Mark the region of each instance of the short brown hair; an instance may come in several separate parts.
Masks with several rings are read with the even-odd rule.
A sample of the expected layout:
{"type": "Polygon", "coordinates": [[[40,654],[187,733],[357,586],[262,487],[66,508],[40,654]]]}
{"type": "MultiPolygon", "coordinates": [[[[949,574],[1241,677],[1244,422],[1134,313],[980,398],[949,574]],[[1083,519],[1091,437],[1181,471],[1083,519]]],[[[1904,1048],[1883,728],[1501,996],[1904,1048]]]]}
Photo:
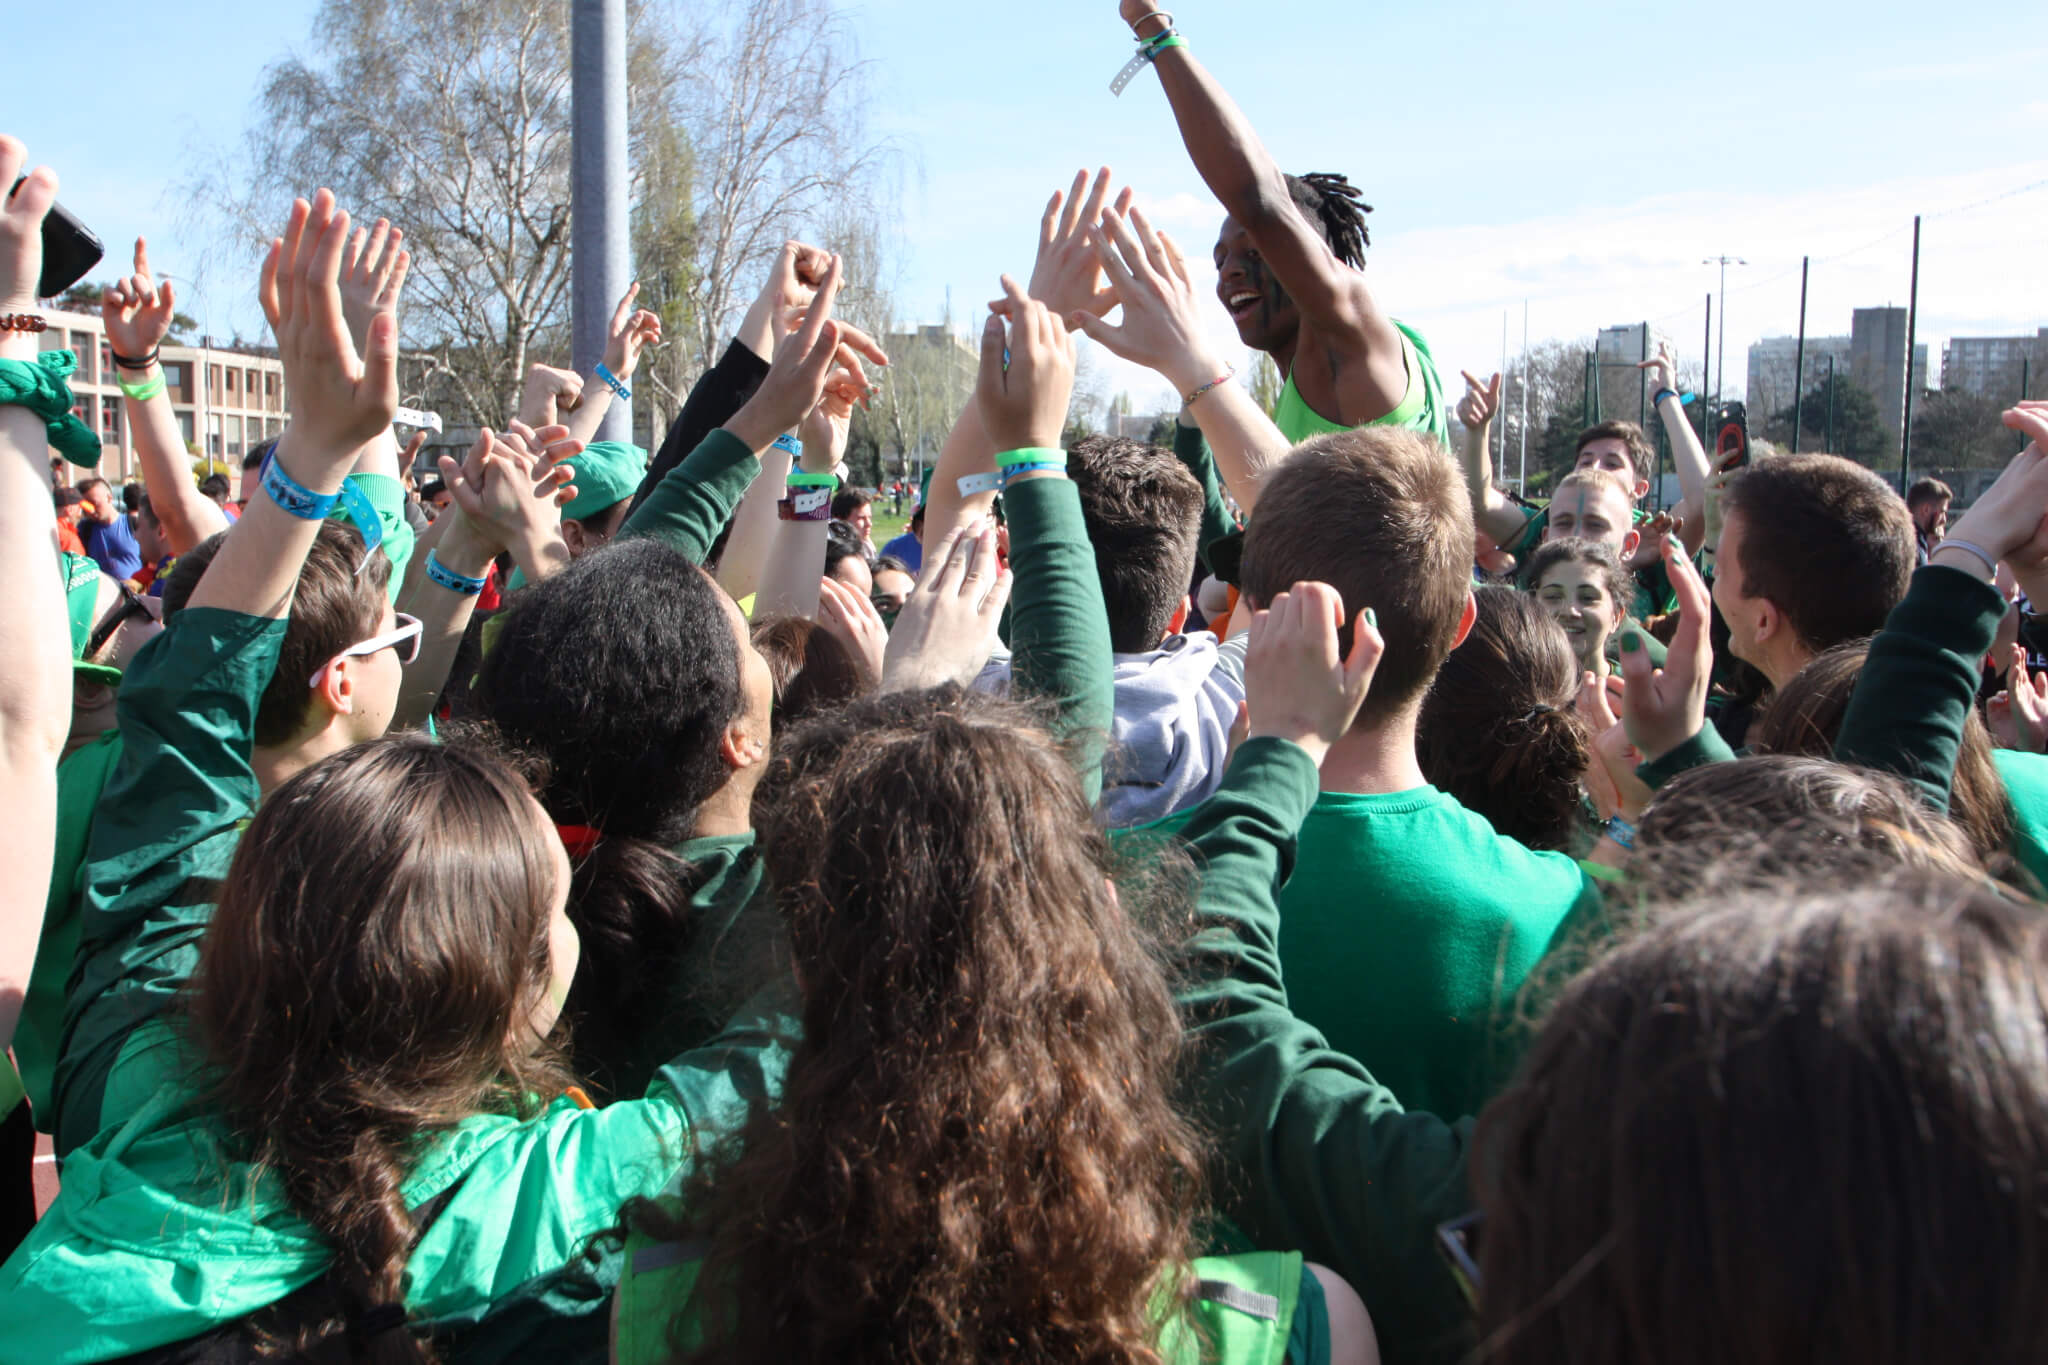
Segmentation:
{"type": "Polygon", "coordinates": [[[1107,609],[1113,650],[1140,654],[1157,649],[1191,583],[1204,502],[1202,485],[1171,451],[1125,438],[1092,435],[1076,442],[1068,451],[1068,473],[1076,486],[1107,609]]]}
{"type": "Polygon", "coordinates": [[[1362,719],[1382,719],[1421,697],[1452,647],[1470,588],[1474,530],[1469,495],[1447,451],[1421,433],[1375,426],[1321,436],[1304,443],[1267,476],[1245,538],[1241,588],[1254,605],[1263,605],[1300,582],[1320,581],[1337,589],[1345,603],[1346,625],[1340,637],[1348,653],[1350,620],[1367,607],[1375,609],[1386,647],[1360,715],[1362,719]]]}
{"type": "Polygon", "coordinates": [[[1723,493],[1724,512],[1741,517],[1741,539],[1736,548],[1747,597],[1767,599],[1783,611],[1800,640],[1815,651],[1876,633],[1906,592],[1916,558],[1914,529],[1905,505],[1889,485],[1865,467],[1835,455],[1787,455],[1754,464],[1731,481],[1723,493]]]}
{"type": "Polygon", "coordinates": [[[1931,477],[1923,477],[1912,484],[1906,495],[1905,501],[1909,509],[1915,509],[1932,502],[1951,503],[1954,497],[1953,490],[1941,480],[1931,477]]]}
{"type": "MultiPolygon", "coordinates": [[[[337,521],[322,522],[298,578],[275,671],[259,702],[253,737],[256,746],[281,745],[298,732],[312,704],[312,693],[305,682],[341,651],[375,634],[386,603],[390,564],[384,553],[367,551],[358,531],[337,521]]],[[[164,592],[164,617],[167,622],[183,609],[229,532],[220,532],[178,558],[164,592]]]]}
{"type": "MultiPolygon", "coordinates": [[[[1626,444],[1636,480],[1646,480],[1649,475],[1649,469],[1654,459],[1654,452],[1642,428],[1635,423],[1622,420],[1610,420],[1588,427],[1579,434],[1574,447],[1574,459],[1593,441],[1606,438],[1619,439],[1626,444]]],[[[1633,487],[1628,490],[1633,503],[1633,487]]]]}

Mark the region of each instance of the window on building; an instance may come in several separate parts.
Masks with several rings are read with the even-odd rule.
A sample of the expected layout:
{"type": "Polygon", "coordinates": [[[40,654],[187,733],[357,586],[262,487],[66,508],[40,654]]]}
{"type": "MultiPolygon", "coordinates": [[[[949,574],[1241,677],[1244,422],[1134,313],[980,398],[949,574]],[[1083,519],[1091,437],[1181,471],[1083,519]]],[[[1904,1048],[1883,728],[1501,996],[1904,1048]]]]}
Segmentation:
{"type": "Polygon", "coordinates": [[[259,392],[258,372],[254,369],[250,369],[245,372],[244,381],[244,392],[247,398],[249,406],[254,406],[256,398],[259,392]]]}
{"type": "Polygon", "coordinates": [[[226,454],[233,457],[240,457],[243,452],[243,419],[236,415],[229,415],[226,419],[226,435],[227,439],[226,454]]]}
{"type": "MultiPolygon", "coordinates": [[[[207,441],[205,453],[212,456],[222,456],[224,435],[222,414],[209,412],[207,441]]],[[[216,375],[219,367],[215,367],[216,375]]]]}
{"type": "Polygon", "coordinates": [[[104,437],[113,442],[118,444],[120,433],[121,409],[121,399],[113,396],[102,399],[101,424],[101,431],[104,437]]]}
{"type": "Polygon", "coordinates": [[[182,439],[189,448],[194,442],[194,421],[193,414],[189,411],[176,413],[182,439]]]}
{"type": "Polygon", "coordinates": [[[114,377],[111,346],[103,340],[98,347],[99,355],[100,373],[110,379],[114,377]]]}
{"type": "Polygon", "coordinates": [[[222,368],[218,365],[211,365],[208,370],[209,392],[216,395],[223,392],[223,385],[222,368]]]}
{"type": "Polygon", "coordinates": [[[189,366],[186,362],[166,361],[162,365],[165,381],[169,388],[184,389],[189,386],[190,378],[189,366]]]}

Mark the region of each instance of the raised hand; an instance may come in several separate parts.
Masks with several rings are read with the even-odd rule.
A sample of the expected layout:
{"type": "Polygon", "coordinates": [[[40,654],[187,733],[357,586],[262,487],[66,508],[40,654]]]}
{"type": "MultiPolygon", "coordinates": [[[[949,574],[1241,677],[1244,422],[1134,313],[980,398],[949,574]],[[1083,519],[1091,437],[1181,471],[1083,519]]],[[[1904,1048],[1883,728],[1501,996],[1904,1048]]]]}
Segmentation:
{"type": "Polygon", "coordinates": [[[628,289],[617,305],[610,321],[603,363],[621,381],[632,376],[644,347],[661,345],[663,328],[660,317],[649,310],[632,308],[641,286],[636,281],[628,289]]]}
{"type": "Polygon", "coordinates": [[[284,235],[274,240],[262,270],[259,297],[275,331],[294,409],[289,431],[294,449],[323,463],[340,462],[344,473],[358,448],[389,427],[398,404],[396,286],[381,287],[365,326],[360,354],[346,323],[338,278],[349,232],[349,214],[336,208],[332,192],[322,188],[311,201],[295,200],[284,235]]]}
{"type": "Polygon", "coordinates": [[[1678,387],[1675,360],[1668,344],[1660,343],[1657,357],[1638,362],[1638,369],[1645,370],[1652,395],[1666,389],[1676,391],[1678,387]]]}
{"type": "Polygon", "coordinates": [[[1999,747],[2038,753],[2048,752],[2048,673],[2035,674],[2029,671],[2027,649],[2014,644],[2006,688],[1987,702],[1987,725],[1999,747]]]}
{"type": "Polygon", "coordinates": [[[115,354],[137,359],[149,356],[168,334],[175,312],[174,284],[166,278],[160,285],[152,278],[144,237],[137,237],[134,250],[132,275],[107,289],[101,299],[102,319],[109,346],[115,354]]]}
{"type": "MultiPolygon", "coordinates": [[[[1097,250],[1097,233],[1111,182],[1110,168],[1102,167],[1090,188],[1087,170],[1078,171],[1070,190],[1053,194],[1042,217],[1038,250],[1027,293],[1064,317],[1081,310],[1100,317],[1119,304],[1117,291],[1110,285],[1097,250]]],[[[1132,193],[1127,187],[1117,197],[1116,208],[1119,213],[1129,210],[1132,193]]]]}
{"type": "Polygon", "coordinates": [[[1002,276],[1005,298],[991,305],[992,313],[984,329],[976,397],[987,436],[998,452],[1026,448],[1059,448],[1075,378],[1075,345],[1064,324],[1039,301],[1028,297],[1012,277],[1002,276]]]}
{"type": "Polygon", "coordinates": [[[1319,766],[1329,749],[1348,731],[1363,702],[1385,645],[1370,609],[1362,610],[1353,622],[1354,638],[1348,659],[1339,650],[1339,633],[1345,621],[1342,595],[1326,584],[1306,581],[1276,596],[1265,609],[1253,613],[1245,663],[1246,704],[1250,711],[1249,737],[1280,737],[1301,746],[1319,766]]]}
{"type": "Polygon", "coordinates": [[[1456,414],[1460,423],[1468,432],[1477,430],[1493,420],[1500,410],[1502,376],[1497,372],[1484,385],[1470,371],[1460,371],[1467,387],[1457,406],[1456,414]]]}
{"type": "Polygon", "coordinates": [[[1103,211],[1095,252],[1116,296],[1123,304],[1122,325],[1112,326],[1096,314],[1082,309],[1068,314],[1068,321],[1118,356],[1156,370],[1184,394],[1227,374],[1228,366],[1207,339],[1202,323],[1198,294],[1184,256],[1171,239],[1153,229],[1140,210],[1133,209],[1126,215],[1114,209],[1103,211]]]}
{"type": "Polygon", "coordinates": [[[580,405],[584,384],[582,377],[572,371],[536,363],[530,367],[523,385],[518,411],[518,420],[534,427],[553,425],[580,405]]]}
{"type": "Polygon", "coordinates": [[[840,640],[860,663],[863,676],[871,686],[882,678],[889,633],[871,599],[831,577],[821,577],[817,621],[822,628],[840,640]]]}
{"type": "Polygon", "coordinates": [[[396,302],[410,267],[410,253],[402,249],[403,232],[380,217],[370,229],[358,228],[350,240],[343,262],[341,284],[343,307],[351,335],[359,351],[364,348],[368,323],[381,310],[396,311],[396,302]]]}
{"type": "Polygon", "coordinates": [[[574,499],[573,469],[557,462],[581,450],[581,444],[569,440],[567,428],[557,425],[533,430],[517,423],[501,434],[485,428],[461,463],[444,454],[437,463],[460,516],[486,551],[484,559],[545,537],[559,527],[559,509],[574,499]]]}
{"type": "Polygon", "coordinates": [[[1611,677],[1603,679],[1588,671],[1583,673],[1575,709],[1592,734],[1591,753],[1593,760],[1586,773],[1585,785],[1602,820],[1618,815],[1632,822],[1638,820],[1653,794],[1635,773],[1643,760],[1613,708],[1612,701],[1624,695],[1621,680],[1611,677]]]}
{"type": "MultiPolygon", "coordinates": [[[[1948,531],[1946,541],[1970,543],[2010,566],[2019,587],[2034,602],[2048,601],[2048,400],[2025,400],[2002,415],[2006,426],[2030,437],[2030,444],[2012,459],[1996,481],[1948,531]]],[[[1983,569],[1966,550],[1936,547],[1937,561],[1984,576],[1983,569]]]]}
{"type": "MultiPolygon", "coordinates": [[[[42,265],[41,229],[59,184],[55,172],[44,166],[35,167],[17,189],[12,186],[26,164],[26,150],[22,142],[0,134],[0,194],[0,312],[15,313],[33,309],[42,265]]],[[[34,355],[36,345],[26,332],[0,333],[34,355]]]]}
{"type": "Polygon", "coordinates": [[[1663,546],[1664,565],[1679,602],[1680,620],[1663,669],[1654,669],[1641,642],[1641,627],[1629,621],[1622,625],[1621,665],[1625,683],[1622,714],[1629,740],[1646,760],[1658,759],[1699,733],[1705,723],[1705,700],[1712,673],[1712,652],[1708,639],[1712,604],[1707,587],[1683,549],[1666,540],[1663,546]]]}
{"type": "Polygon", "coordinates": [[[964,685],[971,682],[990,658],[997,626],[1013,585],[1012,571],[998,562],[996,525],[991,517],[979,518],[968,526],[948,533],[932,553],[928,553],[916,588],[911,592],[888,638],[881,691],[919,690],[950,682],[964,685]]]}
{"type": "Polygon", "coordinates": [[[796,427],[817,405],[832,377],[840,349],[841,327],[829,317],[840,286],[842,265],[835,255],[801,326],[782,340],[777,349],[769,371],[754,395],[725,427],[757,452],[766,449],[776,436],[796,427]]]}
{"type": "Polygon", "coordinates": [[[809,473],[829,473],[834,471],[843,457],[847,444],[854,401],[852,391],[844,381],[835,386],[828,375],[827,387],[818,401],[799,426],[798,434],[802,449],[801,467],[809,473]]]}

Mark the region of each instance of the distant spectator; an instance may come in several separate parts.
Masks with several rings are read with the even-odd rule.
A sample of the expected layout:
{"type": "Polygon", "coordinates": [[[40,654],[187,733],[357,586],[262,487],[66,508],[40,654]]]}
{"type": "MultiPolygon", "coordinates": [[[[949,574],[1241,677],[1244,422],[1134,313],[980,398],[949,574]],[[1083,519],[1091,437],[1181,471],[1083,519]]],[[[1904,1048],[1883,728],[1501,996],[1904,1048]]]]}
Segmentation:
{"type": "Polygon", "coordinates": [[[824,570],[825,574],[842,582],[865,597],[873,593],[872,550],[852,524],[835,518],[829,524],[824,570]]]}
{"type": "Polygon", "coordinates": [[[109,483],[96,475],[78,486],[86,508],[79,529],[87,552],[107,574],[119,581],[132,580],[143,567],[140,550],[135,537],[109,483]]]}
{"type": "Polygon", "coordinates": [[[231,524],[239,518],[240,509],[230,501],[229,495],[231,488],[229,481],[225,474],[215,472],[202,480],[199,487],[202,494],[220,506],[231,524]]]}
{"type": "Polygon", "coordinates": [[[1940,480],[1932,477],[1924,477],[1913,483],[1906,496],[1907,506],[1913,520],[1916,536],[1918,564],[1928,564],[1930,554],[1946,535],[1948,513],[1954,496],[1951,488],[1940,480]]]}
{"type": "Polygon", "coordinates": [[[846,522],[858,534],[870,558],[876,551],[872,541],[873,519],[872,506],[876,496],[874,490],[848,487],[843,489],[834,496],[832,503],[832,515],[835,520],[846,522]]]}
{"type": "Polygon", "coordinates": [[[882,555],[899,559],[913,576],[922,570],[922,535],[924,523],[925,509],[921,504],[912,514],[907,530],[882,547],[882,555]]]}
{"type": "Polygon", "coordinates": [[[82,556],[86,553],[78,528],[84,511],[82,495],[74,487],[64,486],[55,489],[53,494],[56,519],[58,545],[62,550],[82,556]]]}

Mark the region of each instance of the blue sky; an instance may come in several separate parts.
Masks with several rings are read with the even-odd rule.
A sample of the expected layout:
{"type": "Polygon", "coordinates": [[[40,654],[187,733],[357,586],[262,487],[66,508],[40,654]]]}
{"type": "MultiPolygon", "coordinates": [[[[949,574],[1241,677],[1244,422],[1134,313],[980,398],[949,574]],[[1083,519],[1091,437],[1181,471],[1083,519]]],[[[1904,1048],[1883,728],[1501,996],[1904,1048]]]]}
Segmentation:
{"type": "MultiPolygon", "coordinates": [[[[1615,4],[1368,6],[1322,0],[1183,0],[1178,23],[1287,168],[1346,171],[1375,205],[1370,273],[1388,305],[1431,337],[1444,369],[1498,367],[1503,309],[1519,346],[1523,298],[1534,338],[1588,336],[1596,326],[1651,318],[1696,358],[1711,254],[1741,254],[1753,264],[1730,275],[1729,388],[1740,387],[1746,342],[1795,327],[1800,254],[1816,257],[1809,332],[1846,332],[1851,306],[1906,302],[1911,214],[1927,213],[1920,336],[1938,348],[1946,334],[2019,331],[2048,323],[2048,183],[2048,152],[2048,41],[2037,2],[1926,5],[1731,2],[1708,9],[1615,4]]],[[[908,155],[897,293],[906,320],[937,321],[950,288],[955,327],[973,326],[1000,270],[1024,271],[1043,198],[1082,164],[1110,163],[1201,260],[1220,216],[1189,164],[1156,81],[1146,72],[1117,100],[1106,86],[1130,49],[1113,0],[964,5],[922,0],[867,0],[846,7],[875,82],[874,130],[896,137],[908,155]]],[[[65,176],[64,198],[117,249],[145,229],[172,270],[203,247],[204,223],[182,230],[172,188],[190,165],[237,139],[263,64],[308,41],[312,0],[261,5],[192,3],[158,24],[105,25],[87,42],[64,11],[35,8],[14,20],[22,51],[67,52],[65,89],[50,81],[0,114],[0,123],[65,176]],[[103,114],[102,90],[154,91],[137,126],[103,114]]],[[[209,279],[190,309],[218,331],[253,327],[252,280],[209,279]]],[[[1149,376],[1105,365],[1105,382],[1147,401],[1166,394],[1149,376]]]]}

